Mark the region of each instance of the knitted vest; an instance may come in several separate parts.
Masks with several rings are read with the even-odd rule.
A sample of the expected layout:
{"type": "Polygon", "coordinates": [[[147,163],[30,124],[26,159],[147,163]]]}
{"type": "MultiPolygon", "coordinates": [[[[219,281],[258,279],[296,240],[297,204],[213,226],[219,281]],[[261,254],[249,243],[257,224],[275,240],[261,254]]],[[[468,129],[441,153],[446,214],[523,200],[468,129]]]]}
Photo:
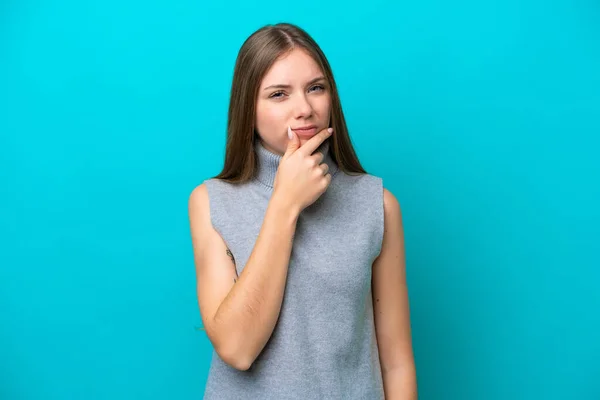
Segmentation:
{"type": "MultiPolygon", "coordinates": [[[[205,400],[235,400],[336,399],[343,400],[384,398],[379,356],[374,324],[371,284],[372,264],[381,251],[384,223],[382,179],[368,174],[353,176],[342,172],[333,161],[327,140],[320,147],[333,179],[324,194],[300,214],[293,243],[283,301],[279,317],[270,339],[248,371],[239,371],[223,362],[214,350],[204,396],[205,400]]],[[[243,184],[232,184],[211,178],[204,182],[209,192],[211,222],[235,257],[237,272],[241,274],[256,242],[273,188],[273,183],[281,157],[267,150],[258,140],[254,146],[258,162],[257,173],[251,181],[243,184]]]]}

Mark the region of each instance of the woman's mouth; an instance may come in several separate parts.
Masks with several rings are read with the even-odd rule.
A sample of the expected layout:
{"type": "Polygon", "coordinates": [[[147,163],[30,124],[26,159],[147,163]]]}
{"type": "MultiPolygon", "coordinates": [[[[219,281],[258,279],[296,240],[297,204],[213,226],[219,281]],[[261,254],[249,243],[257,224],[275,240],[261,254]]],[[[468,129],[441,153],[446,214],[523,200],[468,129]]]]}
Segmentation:
{"type": "Polygon", "coordinates": [[[309,137],[314,136],[317,132],[318,127],[315,125],[307,125],[309,126],[305,126],[294,128],[291,129],[300,137],[309,137]]]}

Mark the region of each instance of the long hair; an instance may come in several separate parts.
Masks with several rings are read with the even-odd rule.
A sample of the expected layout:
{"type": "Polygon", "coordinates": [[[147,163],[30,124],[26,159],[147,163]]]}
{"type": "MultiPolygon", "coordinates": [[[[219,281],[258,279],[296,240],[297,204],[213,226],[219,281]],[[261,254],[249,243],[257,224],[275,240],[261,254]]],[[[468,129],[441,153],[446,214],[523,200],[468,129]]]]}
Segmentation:
{"type": "Polygon", "coordinates": [[[330,87],[331,107],[330,127],[334,127],[334,134],[329,138],[331,155],[340,170],[350,174],[362,174],[366,173],[359,161],[351,142],[342,109],[341,103],[331,68],[326,57],[318,45],[309,34],[297,26],[287,23],[263,26],[246,39],[238,54],[235,65],[229,105],[224,168],[215,178],[234,183],[243,183],[253,178],[257,165],[254,143],[258,140],[255,125],[256,103],[261,82],[268,71],[278,58],[296,48],[301,48],[307,52],[321,68],[330,87]]]}

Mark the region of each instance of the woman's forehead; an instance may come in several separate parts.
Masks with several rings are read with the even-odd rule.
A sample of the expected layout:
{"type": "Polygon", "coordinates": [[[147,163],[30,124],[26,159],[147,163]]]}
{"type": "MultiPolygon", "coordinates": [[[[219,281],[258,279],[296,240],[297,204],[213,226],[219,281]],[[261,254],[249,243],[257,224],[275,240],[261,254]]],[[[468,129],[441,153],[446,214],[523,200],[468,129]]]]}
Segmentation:
{"type": "Polygon", "coordinates": [[[311,56],[301,49],[296,49],[285,55],[276,61],[264,77],[262,84],[263,87],[274,85],[287,85],[292,86],[305,84],[323,75],[320,67],[311,56]]]}

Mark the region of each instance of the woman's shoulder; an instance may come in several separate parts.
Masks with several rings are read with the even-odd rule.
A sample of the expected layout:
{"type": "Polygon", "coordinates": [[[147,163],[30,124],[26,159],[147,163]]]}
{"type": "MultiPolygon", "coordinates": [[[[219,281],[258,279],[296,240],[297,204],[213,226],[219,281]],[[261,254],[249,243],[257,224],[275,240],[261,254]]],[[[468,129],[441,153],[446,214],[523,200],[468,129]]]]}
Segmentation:
{"type": "Polygon", "coordinates": [[[343,181],[353,185],[383,186],[383,181],[382,177],[368,173],[351,173],[340,170],[336,175],[340,175],[341,179],[343,181]]]}
{"type": "Polygon", "coordinates": [[[215,212],[219,213],[225,210],[240,199],[239,193],[234,192],[236,184],[217,178],[207,178],[191,190],[188,200],[188,205],[190,212],[201,214],[206,217],[209,213],[214,214],[215,212]]]}
{"type": "Polygon", "coordinates": [[[228,189],[233,190],[241,188],[245,186],[248,182],[241,183],[228,181],[229,180],[222,179],[215,177],[206,178],[202,183],[206,188],[210,190],[211,188],[220,189],[228,189]]]}
{"type": "Polygon", "coordinates": [[[227,199],[230,201],[238,201],[243,196],[247,195],[252,189],[252,180],[244,182],[233,182],[215,177],[211,177],[204,180],[197,188],[206,192],[206,196],[210,198],[215,198],[220,200],[227,199]]]}
{"type": "Polygon", "coordinates": [[[212,192],[215,190],[219,190],[219,187],[223,187],[228,183],[219,179],[211,178],[207,178],[200,183],[193,187],[188,197],[188,204],[192,207],[199,208],[203,208],[208,207],[209,200],[211,191],[212,192]]]}
{"type": "Polygon", "coordinates": [[[338,172],[343,178],[343,180],[356,187],[362,187],[380,193],[380,197],[386,205],[386,207],[397,208],[398,206],[398,201],[395,195],[385,186],[383,177],[373,174],[367,173],[353,174],[340,171],[338,172]]]}

